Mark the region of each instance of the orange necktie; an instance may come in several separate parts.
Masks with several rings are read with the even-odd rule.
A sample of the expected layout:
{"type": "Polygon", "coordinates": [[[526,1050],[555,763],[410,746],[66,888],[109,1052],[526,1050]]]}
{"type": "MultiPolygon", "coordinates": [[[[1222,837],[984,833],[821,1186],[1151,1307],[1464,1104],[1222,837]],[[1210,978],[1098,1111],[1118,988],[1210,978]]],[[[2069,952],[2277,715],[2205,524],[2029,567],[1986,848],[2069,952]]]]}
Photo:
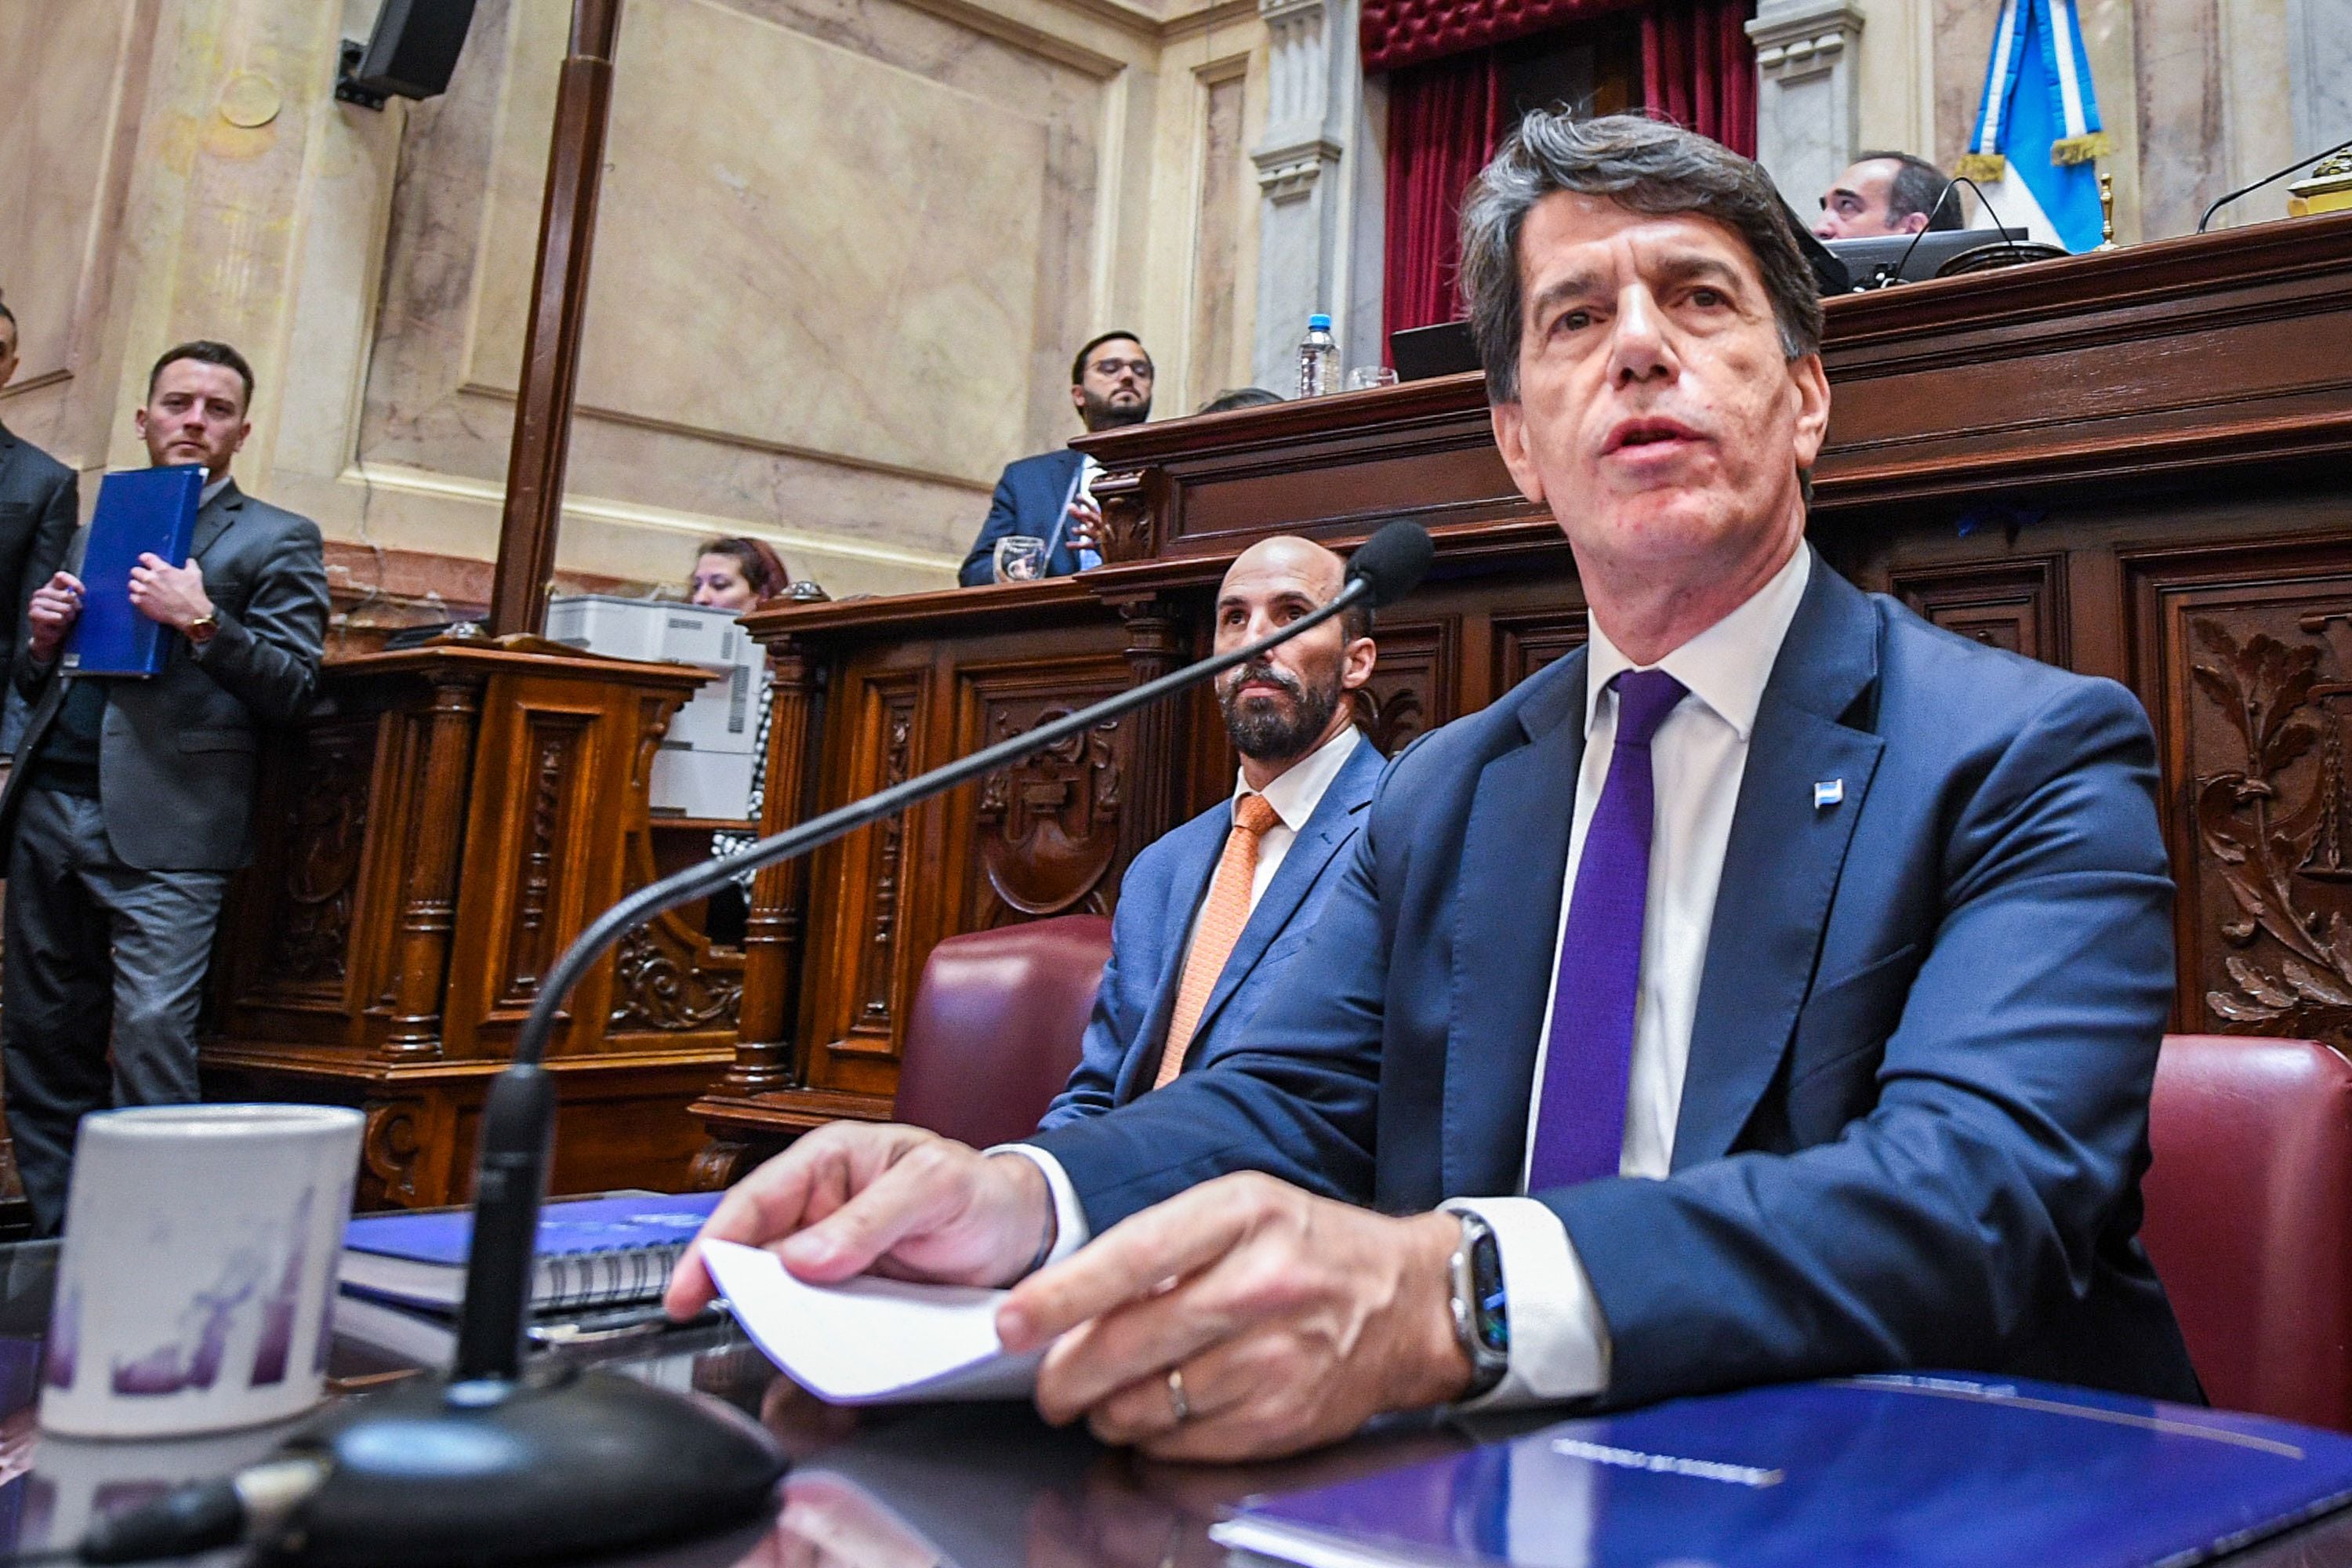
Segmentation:
{"type": "Polygon", "coordinates": [[[1261,795],[1244,794],[1235,804],[1234,823],[1216,869],[1186,962],[1153,1089],[1164,1088],[1179,1075],[1199,1022],[1216,983],[1250,915],[1252,888],[1262,835],[1279,821],[1277,814],[1261,795]]]}

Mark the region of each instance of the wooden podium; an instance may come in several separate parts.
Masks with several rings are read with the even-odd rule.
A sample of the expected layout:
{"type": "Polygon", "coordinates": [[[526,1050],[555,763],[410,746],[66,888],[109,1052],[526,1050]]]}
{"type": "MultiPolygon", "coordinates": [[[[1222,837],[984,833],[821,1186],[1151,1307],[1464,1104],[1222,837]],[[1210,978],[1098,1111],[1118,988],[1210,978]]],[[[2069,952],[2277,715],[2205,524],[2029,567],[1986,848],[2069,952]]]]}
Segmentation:
{"type": "MultiPolygon", "coordinates": [[[[2136,247],[1831,301],[1825,355],[1835,394],[1811,535],[1834,566],[1958,633],[2129,685],[2155,720],[2165,768],[2164,816],[2179,885],[2177,1027],[2352,1037],[2352,213],[2136,247]]],[[[1480,382],[1462,377],[1093,435],[1077,443],[1103,462],[1109,563],[1076,578],[759,613],[749,623],[779,658],[765,826],[771,832],[1185,661],[1207,648],[1213,589],[1236,551],[1269,532],[1299,532],[1345,548],[1394,516],[1428,525],[1439,547],[1430,582],[1377,624],[1381,658],[1362,718],[1383,750],[1483,704],[1585,637],[1584,610],[1570,557],[1555,526],[1519,498],[1493,447],[1480,382]]],[[[761,879],[754,893],[740,1042],[724,1083],[692,1106],[709,1133],[697,1179],[719,1185],[813,1124],[889,1114],[901,1019],[928,951],[945,934],[1110,904],[1136,850],[1231,791],[1234,763],[1208,698],[1145,711],[761,879]]]]}
{"type": "MultiPolygon", "coordinates": [[[[335,662],[323,678],[331,710],[271,740],[258,805],[260,856],[232,894],[215,973],[218,1035],[202,1051],[207,1097],[343,1102],[366,1111],[362,1205],[449,1204],[467,1198],[478,1110],[551,961],[597,912],[656,874],[646,774],[667,719],[708,676],[693,667],[602,659],[530,638],[473,638],[335,662]]],[[[683,1184],[698,1137],[683,1108],[731,1064],[743,963],[673,915],[639,931],[581,985],[550,1056],[562,1092],[553,1185],[557,1192],[683,1184]]]]}

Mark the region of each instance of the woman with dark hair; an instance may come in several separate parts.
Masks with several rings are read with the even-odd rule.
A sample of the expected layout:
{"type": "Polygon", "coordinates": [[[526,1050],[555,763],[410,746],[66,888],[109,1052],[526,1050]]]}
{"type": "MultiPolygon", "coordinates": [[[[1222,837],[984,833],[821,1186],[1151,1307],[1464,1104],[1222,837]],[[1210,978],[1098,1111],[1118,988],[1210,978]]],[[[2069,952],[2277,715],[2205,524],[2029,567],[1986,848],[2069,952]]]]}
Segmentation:
{"type": "Polygon", "coordinates": [[[764,599],[783,594],[791,585],[790,573],[775,550],[763,541],[744,537],[709,539],[700,546],[690,584],[690,597],[693,604],[746,612],[764,599]]]}
{"type": "MultiPolygon", "coordinates": [[[[784,594],[791,584],[790,574],[775,550],[764,541],[745,537],[711,538],[700,546],[690,584],[692,603],[745,614],[764,600],[784,594]]],[[[747,813],[755,828],[751,833],[715,832],[712,837],[713,858],[736,852],[755,841],[757,825],[762,814],[771,691],[764,679],[760,681],[752,781],[747,813]]],[[[706,907],[705,933],[715,944],[740,946],[745,937],[751,875],[747,873],[709,897],[706,907]]]]}

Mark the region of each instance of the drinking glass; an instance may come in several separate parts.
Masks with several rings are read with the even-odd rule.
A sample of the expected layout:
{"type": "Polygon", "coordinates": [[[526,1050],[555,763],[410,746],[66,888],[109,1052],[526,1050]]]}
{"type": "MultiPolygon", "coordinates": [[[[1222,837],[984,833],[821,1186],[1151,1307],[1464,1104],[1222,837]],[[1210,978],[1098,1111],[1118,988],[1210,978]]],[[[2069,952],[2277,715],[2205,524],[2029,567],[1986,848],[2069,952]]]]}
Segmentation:
{"type": "Polygon", "coordinates": [[[1346,386],[1349,392],[1366,390],[1396,384],[1398,379],[1396,372],[1387,365],[1365,365],[1352,368],[1348,374],[1346,386]]]}
{"type": "Polygon", "coordinates": [[[1045,575],[1046,561],[1045,540],[1034,536],[1009,535],[997,542],[993,556],[994,577],[998,583],[1038,580],[1045,575]]]}

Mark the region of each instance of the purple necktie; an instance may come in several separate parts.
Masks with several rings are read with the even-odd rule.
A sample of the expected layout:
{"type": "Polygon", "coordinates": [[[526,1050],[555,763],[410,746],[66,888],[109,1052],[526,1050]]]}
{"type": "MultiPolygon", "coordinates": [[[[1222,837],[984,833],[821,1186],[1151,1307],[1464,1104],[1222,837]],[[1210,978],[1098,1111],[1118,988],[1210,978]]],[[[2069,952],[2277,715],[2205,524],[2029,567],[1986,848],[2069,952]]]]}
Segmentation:
{"type": "Polygon", "coordinates": [[[1622,1160],[1655,805],[1650,742],[1687,689],[1663,669],[1622,672],[1611,682],[1618,696],[1614,747],[1601,796],[1589,823],[1561,942],[1528,1190],[1535,1192],[1617,1174],[1622,1160]]]}

